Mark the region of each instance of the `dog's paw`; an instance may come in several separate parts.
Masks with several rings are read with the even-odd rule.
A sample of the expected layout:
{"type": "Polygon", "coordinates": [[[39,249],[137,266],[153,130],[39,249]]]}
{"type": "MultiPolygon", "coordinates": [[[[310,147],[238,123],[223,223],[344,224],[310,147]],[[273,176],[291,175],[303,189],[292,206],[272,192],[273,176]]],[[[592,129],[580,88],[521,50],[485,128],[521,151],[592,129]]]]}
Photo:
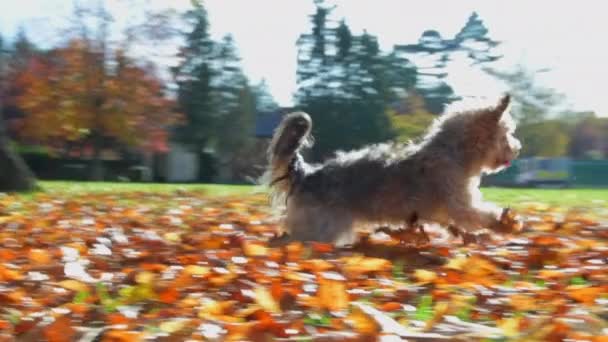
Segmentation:
{"type": "Polygon", "coordinates": [[[272,248],[277,247],[281,247],[288,244],[293,241],[293,240],[290,235],[286,233],[281,233],[283,234],[277,235],[268,240],[268,246],[272,248]]]}
{"type": "Polygon", "coordinates": [[[523,223],[516,213],[510,208],[504,208],[501,215],[499,219],[496,223],[493,230],[502,233],[515,233],[521,231],[523,227],[523,223]]]}

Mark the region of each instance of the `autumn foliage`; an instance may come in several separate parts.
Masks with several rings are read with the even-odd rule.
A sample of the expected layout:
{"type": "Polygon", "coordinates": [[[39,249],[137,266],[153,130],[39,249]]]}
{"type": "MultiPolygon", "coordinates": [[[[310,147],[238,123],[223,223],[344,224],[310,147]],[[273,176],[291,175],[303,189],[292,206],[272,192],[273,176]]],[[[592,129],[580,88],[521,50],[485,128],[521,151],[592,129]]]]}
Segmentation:
{"type": "Polygon", "coordinates": [[[45,54],[31,58],[26,68],[16,81],[24,90],[18,99],[18,104],[25,114],[20,134],[24,137],[44,142],[55,141],[77,141],[94,137],[109,139],[131,146],[141,146],[151,139],[166,136],[158,133],[163,131],[179,117],[175,112],[175,104],[163,92],[163,83],[155,76],[154,69],[149,65],[141,65],[120,50],[108,50],[102,53],[85,40],[72,39],[63,47],[56,48],[45,54]]]}
{"type": "Polygon", "coordinates": [[[36,194],[32,200],[8,196],[0,199],[0,339],[64,341],[86,338],[103,341],[176,340],[314,340],[375,340],[381,336],[420,341],[450,340],[455,341],[487,340],[552,341],[571,340],[606,341],[608,286],[608,239],[604,216],[592,213],[539,206],[520,211],[526,218],[524,230],[516,236],[499,237],[465,246],[440,229],[427,229],[431,242],[396,241],[383,234],[362,236],[362,242],[353,248],[337,249],[330,245],[293,243],[279,249],[266,244],[278,229],[268,215],[265,197],[209,198],[199,193],[178,192],[165,194],[132,192],[113,194],[36,194]]]}

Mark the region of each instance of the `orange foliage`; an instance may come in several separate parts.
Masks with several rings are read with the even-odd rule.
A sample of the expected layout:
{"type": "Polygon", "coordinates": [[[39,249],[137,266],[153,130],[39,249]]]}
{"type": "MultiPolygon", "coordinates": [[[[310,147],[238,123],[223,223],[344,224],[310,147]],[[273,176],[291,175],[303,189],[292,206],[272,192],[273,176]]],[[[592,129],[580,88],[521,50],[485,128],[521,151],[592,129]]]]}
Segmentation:
{"type": "Polygon", "coordinates": [[[176,122],[179,117],[174,111],[175,103],[163,94],[163,83],[155,76],[152,67],[139,65],[120,50],[110,52],[105,55],[94,50],[84,42],[79,40],[72,40],[65,47],[53,49],[48,55],[32,58],[26,69],[16,81],[25,89],[18,99],[18,104],[26,113],[21,130],[22,136],[48,142],[57,139],[74,141],[89,137],[94,134],[115,139],[122,143],[133,146],[140,146],[146,143],[159,149],[163,149],[164,145],[153,140],[166,139],[164,132],[166,127],[176,122]]]}

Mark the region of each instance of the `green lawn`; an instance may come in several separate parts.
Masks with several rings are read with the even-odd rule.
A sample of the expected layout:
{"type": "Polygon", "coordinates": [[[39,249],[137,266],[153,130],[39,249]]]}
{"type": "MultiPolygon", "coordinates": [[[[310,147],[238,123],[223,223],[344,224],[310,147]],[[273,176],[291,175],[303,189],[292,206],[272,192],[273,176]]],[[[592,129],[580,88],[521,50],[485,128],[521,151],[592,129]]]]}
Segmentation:
{"type": "Polygon", "coordinates": [[[203,184],[175,184],[153,183],[137,183],[91,182],[55,181],[41,181],[39,184],[43,191],[50,193],[89,193],[112,192],[116,193],[125,192],[172,192],[180,190],[188,191],[203,192],[211,196],[239,195],[244,194],[252,194],[261,191],[259,187],[244,185],[203,184]]]}
{"type": "Polygon", "coordinates": [[[608,207],[608,189],[523,189],[501,188],[486,188],[482,190],[486,199],[507,206],[517,207],[525,205],[532,202],[553,205],[569,207],[608,207]]]}
{"type": "MultiPolygon", "coordinates": [[[[168,184],[146,183],[120,183],[98,182],[41,181],[40,184],[43,190],[50,193],[55,193],[59,192],[68,193],[131,192],[172,192],[177,190],[196,191],[202,191],[211,196],[238,195],[254,194],[263,191],[261,187],[242,185],[198,184],[168,184]]],[[[569,206],[601,207],[608,205],[608,189],[517,189],[495,188],[485,188],[483,191],[486,199],[504,205],[516,207],[532,202],[540,202],[552,205],[569,206]]]]}

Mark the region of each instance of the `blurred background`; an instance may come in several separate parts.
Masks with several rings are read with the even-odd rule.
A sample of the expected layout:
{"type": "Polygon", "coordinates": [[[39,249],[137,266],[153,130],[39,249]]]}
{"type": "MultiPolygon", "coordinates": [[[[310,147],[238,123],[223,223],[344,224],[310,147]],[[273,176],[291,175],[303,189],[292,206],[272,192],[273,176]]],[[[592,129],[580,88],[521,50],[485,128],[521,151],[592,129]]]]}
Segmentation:
{"type": "Polygon", "coordinates": [[[29,187],[32,179],[194,183],[254,183],[265,166],[265,151],[273,131],[285,113],[302,109],[313,116],[315,144],[306,157],[318,162],[338,149],[350,149],[391,139],[407,141],[422,134],[431,121],[453,105],[477,101],[493,104],[505,90],[515,98],[512,112],[519,124],[516,134],[524,145],[522,156],[509,170],[483,180],[487,186],[608,186],[608,103],[604,102],[608,54],[602,42],[608,29],[602,2],[508,1],[423,1],[269,0],[247,1],[225,0],[23,0],[0,2],[0,191],[29,187]]]}

